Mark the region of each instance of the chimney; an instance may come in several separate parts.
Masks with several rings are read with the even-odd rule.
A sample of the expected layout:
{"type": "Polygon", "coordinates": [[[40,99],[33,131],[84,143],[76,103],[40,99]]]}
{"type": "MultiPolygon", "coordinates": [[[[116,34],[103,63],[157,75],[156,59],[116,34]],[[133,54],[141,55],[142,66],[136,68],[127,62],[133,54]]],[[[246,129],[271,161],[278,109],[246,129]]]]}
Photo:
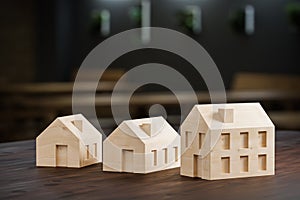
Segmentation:
{"type": "Polygon", "coordinates": [[[83,125],[82,120],[74,120],[70,122],[78,129],[82,132],[83,128],[83,125]]]}
{"type": "Polygon", "coordinates": [[[151,137],[151,124],[149,123],[142,123],[144,124],[139,125],[142,130],[149,136],[151,137]]]}
{"type": "Polygon", "coordinates": [[[225,123],[233,123],[234,119],[234,109],[232,108],[219,108],[218,111],[219,117],[220,117],[222,122],[225,123]]]}

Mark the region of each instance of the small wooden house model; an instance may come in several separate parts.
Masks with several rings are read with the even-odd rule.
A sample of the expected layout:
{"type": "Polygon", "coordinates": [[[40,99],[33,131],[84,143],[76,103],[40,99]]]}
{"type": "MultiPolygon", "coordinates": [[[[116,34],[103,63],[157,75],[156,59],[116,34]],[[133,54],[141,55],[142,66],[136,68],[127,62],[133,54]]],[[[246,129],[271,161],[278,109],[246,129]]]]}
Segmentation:
{"type": "Polygon", "coordinates": [[[155,117],[151,118],[123,121],[106,139],[103,144],[103,171],[140,173],[148,173],[168,169],[179,167],[180,163],[179,155],[180,151],[180,136],[168,123],[163,117],[155,117]]]}
{"type": "Polygon", "coordinates": [[[273,124],[259,103],[238,103],[236,104],[220,104],[198,105],[194,106],[192,110],[187,117],[181,126],[181,175],[192,177],[198,177],[209,180],[270,175],[274,175],[275,145],[275,136],[273,124]]]}
{"type": "Polygon", "coordinates": [[[78,168],[93,164],[98,163],[102,161],[102,136],[92,124],[85,118],[80,114],[76,115],[67,116],[63,117],[59,117],[52,122],[36,139],[36,166],[59,167],[69,167],[78,168]]]}

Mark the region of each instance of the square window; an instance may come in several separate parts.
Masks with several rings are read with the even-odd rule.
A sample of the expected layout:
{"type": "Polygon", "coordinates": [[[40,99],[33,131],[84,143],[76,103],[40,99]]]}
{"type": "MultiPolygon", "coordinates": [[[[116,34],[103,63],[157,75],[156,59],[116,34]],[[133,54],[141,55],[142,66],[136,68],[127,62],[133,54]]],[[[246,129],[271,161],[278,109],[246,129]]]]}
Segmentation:
{"type": "Polygon", "coordinates": [[[247,132],[241,132],[240,135],[240,147],[243,148],[249,148],[249,133],[247,132]]]}
{"type": "Polygon", "coordinates": [[[267,135],[266,131],[260,131],[258,132],[259,134],[259,143],[260,147],[267,147],[267,135]]]}
{"type": "Polygon", "coordinates": [[[157,150],[153,150],[150,152],[153,152],[153,165],[156,166],[157,164],[157,150]]]}
{"type": "Polygon", "coordinates": [[[228,133],[222,133],[221,136],[221,143],[222,149],[227,150],[231,149],[230,148],[230,134],[228,133]]]}
{"type": "Polygon", "coordinates": [[[228,157],[223,157],[221,158],[222,172],[225,173],[230,173],[230,158],[228,157]]]}
{"type": "Polygon", "coordinates": [[[89,145],[86,145],[86,159],[89,159],[90,154],[89,145]]]}
{"type": "Polygon", "coordinates": [[[249,168],[249,167],[248,164],[249,166],[249,161],[248,156],[240,156],[240,171],[243,172],[248,172],[249,168]]]}
{"type": "Polygon", "coordinates": [[[199,149],[201,149],[204,141],[204,137],[206,135],[203,133],[199,133],[198,138],[199,136],[199,140],[198,140],[199,142],[198,147],[199,145],[199,149]]]}
{"type": "Polygon", "coordinates": [[[164,155],[164,163],[167,164],[168,162],[168,149],[166,148],[163,149],[164,155]]]}
{"type": "Polygon", "coordinates": [[[267,155],[265,154],[261,155],[258,155],[258,169],[261,170],[266,170],[267,168],[267,155]]]}
{"type": "Polygon", "coordinates": [[[175,162],[179,161],[178,160],[178,147],[174,147],[175,158],[175,162]]]}
{"type": "Polygon", "coordinates": [[[192,136],[192,132],[190,131],[186,131],[185,134],[185,147],[187,147],[191,144],[192,136]]]}

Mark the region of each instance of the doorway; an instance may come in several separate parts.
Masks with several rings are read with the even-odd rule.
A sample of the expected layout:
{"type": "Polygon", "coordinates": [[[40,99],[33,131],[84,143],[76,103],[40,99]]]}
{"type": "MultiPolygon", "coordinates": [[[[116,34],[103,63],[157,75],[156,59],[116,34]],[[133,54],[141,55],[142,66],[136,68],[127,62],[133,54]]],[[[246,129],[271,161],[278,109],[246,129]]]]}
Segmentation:
{"type": "Polygon", "coordinates": [[[199,155],[194,155],[193,164],[193,176],[196,177],[201,177],[202,175],[202,160],[199,155]]]}
{"type": "Polygon", "coordinates": [[[56,166],[59,167],[67,167],[67,145],[56,145],[56,166]]]}
{"type": "Polygon", "coordinates": [[[127,172],[133,172],[133,150],[127,150],[123,149],[122,152],[122,171],[127,172]]]}

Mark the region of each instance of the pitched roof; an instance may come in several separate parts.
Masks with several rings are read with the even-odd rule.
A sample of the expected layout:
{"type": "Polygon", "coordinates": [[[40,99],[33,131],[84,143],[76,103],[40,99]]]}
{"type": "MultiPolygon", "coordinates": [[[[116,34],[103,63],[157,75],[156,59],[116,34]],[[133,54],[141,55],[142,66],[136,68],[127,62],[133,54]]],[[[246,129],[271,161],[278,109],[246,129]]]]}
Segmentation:
{"type": "Polygon", "coordinates": [[[145,144],[154,142],[158,141],[162,142],[165,140],[168,144],[170,140],[174,139],[178,136],[179,136],[177,132],[173,129],[163,117],[154,117],[152,118],[145,118],[141,119],[129,120],[124,121],[120,124],[118,128],[122,130],[122,132],[131,136],[139,138],[145,144]],[[149,136],[140,126],[143,124],[150,124],[151,133],[149,136]]]}
{"type": "Polygon", "coordinates": [[[61,123],[64,127],[65,128],[71,132],[74,136],[84,143],[87,143],[87,140],[90,138],[99,138],[99,135],[102,136],[100,132],[81,114],[75,114],[77,115],[73,115],[61,117],[56,118],[40,135],[41,135],[47,132],[47,129],[52,127],[57,126],[61,123]],[[76,121],[81,121],[82,125],[82,130],[81,130],[73,123],[76,121]]]}
{"type": "Polygon", "coordinates": [[[230,103],[228,104],[214,104],[196,105],[197,110],[204,120],[207,125],[211,130],[224,129],[245,128],[266,127],[270,127],[274,126],[272,122],[264,110],[259,103],[230,103]],[[223,123],[218,112],[219,108],[228,109],[233,109],[234,116],[232,123],[223,123]]]}

